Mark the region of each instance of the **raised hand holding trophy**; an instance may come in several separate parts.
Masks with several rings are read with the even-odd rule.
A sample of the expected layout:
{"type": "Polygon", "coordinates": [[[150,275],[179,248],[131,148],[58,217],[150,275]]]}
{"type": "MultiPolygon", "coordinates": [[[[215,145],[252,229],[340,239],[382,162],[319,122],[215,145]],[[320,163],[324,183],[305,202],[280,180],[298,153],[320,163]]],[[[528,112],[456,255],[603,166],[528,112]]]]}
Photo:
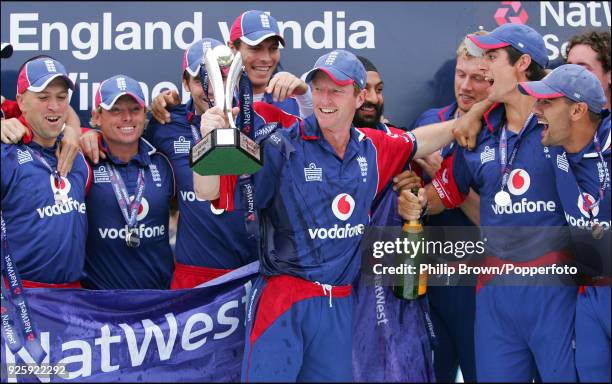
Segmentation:
{"type": "MultiPolygon", "coordinates": [[[[240,53],[236,53],[231,63],[224,92],[223,80],[217,57],[211,48],[205,52],[203,63],[208,75],[209,83],[213,87],[215,105],[220,107],[227,116],[230,127],[215,129],[208,134],[198,143],[192,147],[190,155],[190,166],[198,175],[230,175],[253,174],[262,167],[262,154],[260,146],[249,135],[252,131],[251,126],[252,112],[247,112],[245,108],[252,108],[252,95],[245,93],[241,81],[240,96],[242,113],[240,114],[239,123],[244,132],[237,128],[232,115],[232,104],[234,91],[243,72],[242,59],[240,53]]],[[[243,75],[244,81],[248,81],[247,77],[243,75]]]]}

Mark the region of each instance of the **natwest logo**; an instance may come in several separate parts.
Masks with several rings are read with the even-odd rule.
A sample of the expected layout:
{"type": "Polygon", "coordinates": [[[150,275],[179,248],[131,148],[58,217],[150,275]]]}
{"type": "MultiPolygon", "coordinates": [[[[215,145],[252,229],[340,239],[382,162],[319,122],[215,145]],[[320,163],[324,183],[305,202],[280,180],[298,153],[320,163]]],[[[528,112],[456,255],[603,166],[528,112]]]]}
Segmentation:
{"type": "Polygon", "coordinates": [[[343,193],[335,197],[332,203],[332,210],[335,216],[340,220],[345,221],[349,219],[353,212],[355,206],[355,202],[353,198],[349,194],[343,193]]]}
{"type": "Polygon", "coordinates": [[[518,196],[522,195],[530,188],[530,177],[527,171],[523,169],[515,169],[510,173],[507,184],[508,189],[511,194],[518,196]]]}
{"type": "Polygon", "coordinates": [[[495,13],[494,18],[498,26],[508,23],[522,24],[526,24],[528,20],[528,15],[526,11],[522,6],[520,1],[502,1],[500,6],[495,13]]]}

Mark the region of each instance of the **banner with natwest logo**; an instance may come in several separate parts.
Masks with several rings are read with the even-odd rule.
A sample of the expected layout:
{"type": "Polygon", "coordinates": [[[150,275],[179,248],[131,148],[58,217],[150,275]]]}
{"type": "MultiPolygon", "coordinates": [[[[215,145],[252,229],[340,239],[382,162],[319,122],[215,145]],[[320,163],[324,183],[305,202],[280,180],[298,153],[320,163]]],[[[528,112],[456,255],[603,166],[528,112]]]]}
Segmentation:
{"type": "MultiPolygon", "coordinates": [[[[232,382],[239,381],[244,343],[245,302],[259,263],[253,263],[217,280],[215,284],[192,289],[171,291],[151,290],[126,290],[92,291],[80,289],[31,289],[27,291],[28,299],[38,331],[38,336],[45,355],[40,367],[56,371],[55,375],[45,374],[44,369],[32,370],[34,359],[24,347],[14,355],[2,339],[1,382],[19,382],[37,380],[44,382],[67,381],[126,382],[179,382],[200,381],[232,382]],[[27,368],[36,374],[27,375],[27,368]]],[[[6,314],[3,310],[3,322],[6,314]]]]}

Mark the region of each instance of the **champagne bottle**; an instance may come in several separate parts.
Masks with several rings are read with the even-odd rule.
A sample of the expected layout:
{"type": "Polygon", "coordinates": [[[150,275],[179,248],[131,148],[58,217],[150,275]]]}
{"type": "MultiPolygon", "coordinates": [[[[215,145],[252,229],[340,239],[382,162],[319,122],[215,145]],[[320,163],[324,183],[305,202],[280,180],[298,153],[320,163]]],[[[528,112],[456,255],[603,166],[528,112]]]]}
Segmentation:
{"type": "MultiPolygon", "coordinates": [[[[403,299],[411,300],[416,299],[425,295],[427,286],[427,272],[419,273],[420,265],[423,261],[424,256],[419,252],[413,257],[406,255],[402,263],[415,266],[414,274],[408,273],[401,275],[399,285],[394,286],[393,290],[396,297],[403,299]]],[[[419,220],[411,220],[404,223],[402,228],[403,234],[410,242],[419,242],[422,236],[423,228],[419,220]]],[[[410,191],[417,196],[418,188],[414,188],[410,191]]]]}

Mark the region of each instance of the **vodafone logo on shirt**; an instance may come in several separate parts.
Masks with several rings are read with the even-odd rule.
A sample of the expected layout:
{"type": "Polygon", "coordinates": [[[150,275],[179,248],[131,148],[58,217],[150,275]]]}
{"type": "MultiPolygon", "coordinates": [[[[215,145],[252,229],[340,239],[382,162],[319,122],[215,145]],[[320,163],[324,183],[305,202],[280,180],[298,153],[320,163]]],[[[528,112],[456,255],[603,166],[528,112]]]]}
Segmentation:
{"type": "MultiPolygon", "coordinates": [[[[494,214],[498,215],[507,214],[517,214],[543,212],[554,212],[556,209],[556,205],[555,201],[535,200],[537,201],[528,200],[525,196],[519,199],[513,200],[511,204],[504,206],[499,206],[495,203],[490,205],[494,214]]],[[[524,195],[529,189],[531,185],[531,179],[529,174],[525,169],[517,168],[512,171],[509,175],[507,186],[508,191],[511,195],[518,196],[524,195]]]]}
{"type": "MultiPolygon", "coordinates": [[[[149,211],[149,204],[145,197],[143,196],[141,200],[140,206],[139,206],[137,214],[137,221],[140,221],[144,219],[147,215],[149,211]]],[[[130,196],[130,203],[132,203],[134,199],[135,196],[131,195],[133,196],[130,196]]]]}
{"type": "MultiPolygon", "coordinates": [[[[166,235],[166,230],[165,225],[151,226],[147,226],[141,223],[136,228],[138,236],[142,239],[145,238],[153,238],[166,235]]],[[[128,227],[126,224],[119,228],[98,228],[99,234],[101,239],[113,239],[111,240],[120,239],[125,240],[128,232],[128,227]]],[[[140,205],[137,212],[137,221],[141,221],[145,219],[149,212],[149,204],[146,198],[142,197],[140,205]]],[[[130,202],[134,201],[134,196],[130,196],[130,202]]]]}
{"type": "Polygon", "coordinates": [[[51,188],[54,194],[58,193],[58,192],[63,194],[67,196],[71,189],[71,185],[70,181],[66,178],[62,176],[60,176],[60,178],[59,183],[52,173],[49,175],[51,188]]]}
{"type": "Polygon", "coordinates": [[[528,172],[523,169],[515,169],[510,173],[507,184],[508,190],[512,195],[518,196],[523,195],[529,189],[530,185],[530,177],[528,172]]]}
{"type": "Polygon", "coordinates": [[[593,206],[596,202],[595,198],[591,195],[587,193],[580,194],[578,197],[577,205],[582,215],[588,218],[589,216],[589,207],[591,207],[593,217],[597,216],[599,212],[599,205],[593,206]]]}
{"type": "Polygon", "coordinates": [[[349,194],[343,193],[336,196],[333,201],[331,207],[334,214],[339,220],[345,221],[349,219],[353,212],[355,206],[355,202],[353,198],[349,194]]]}
{"type": "MultiPolygon", "coordinates": [[[[351,224],[347,223],[343,227],[336,224],[331,228],[309,228],[308,230],[311,240],[317,238],[322,240],[331,239],[340,239],[349,238],[362,235],[364,233],[365,227],[362,223],[352,227],[351,224]]],[[[331,206],[333,214],[340,220],[345,221],[351,217],[355,207],[355,202],[352,196],[342,192],[333,199],[331,206]]]]}
{"type": "MultiPolygon", "coordinates": [[[[57,203],[36,209],[38,215],[40,219],[47,217],[57,216],[69,213],[75,211],[82,214],[86,214],[86,206],[84,202],[80,202],[69,196],[64,203],[57,203]]],[[[71,189],[71,182],[66,178],[60,176],[60,181],[56,180],[53,175],[49,175],[50,184],[53,196],[58,192],[67,197],[71,189]]]]}

